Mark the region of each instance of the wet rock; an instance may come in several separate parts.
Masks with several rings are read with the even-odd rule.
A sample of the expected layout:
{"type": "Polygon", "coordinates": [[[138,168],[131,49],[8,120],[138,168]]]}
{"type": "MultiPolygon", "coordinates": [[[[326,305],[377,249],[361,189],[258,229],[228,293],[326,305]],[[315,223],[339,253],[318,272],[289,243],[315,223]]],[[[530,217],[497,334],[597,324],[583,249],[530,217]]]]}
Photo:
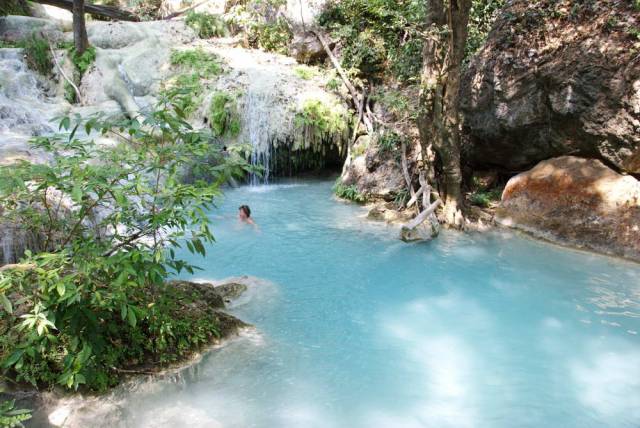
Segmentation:
{"type": "Polygon", "coordinates": [[[316,36],[310,32],[306,32],[299,34],[295,34],[290,45],[290,53],[298,62],[308,64],[317,63],[323,61],[327,56],[326,52],[316,36]]]}
{"type": "Polygon", "coordinates": [[[471,61],[461,81],[460,106],[464,116],[464,128],[471,138],[465,149],[467,161],[476,168],[496,167],[510,171],[522,171],[545,159],[565,155],[599,158],[621,171],[640,173],[640,68],[629,34],[640,25],[640,13],[628,2],[609,0],[579,4],[565,0],[540,5],[524,0],[516,0],[508,4],[498,19],[485,46],[471,61]],[[555,12],[571,9],[572,19],[562,18],[555,12]]]}
{"type": "Polygon", "coordinates": [[[53,42],[64,40],[63,27],[59,24],[46,19],[37,18],[22,16],[11,16],[0,17],[0,40],[12,42],[22,41],[28,38],[33,34],[43,35],[53,42]]]}
{"type": "Polygon", "coordinates": [[[185,292],[196,291],[201,299],[208,307],[222,309],[225,307],[225,302],[223,297],[219,291],[210,283],[204,283],[187,281],[177,280],[173,280],[168,282],[169,285],[185,292]]]}
{"type": "Polygon", "coordinates": [[[248,288],[246,284],[239,283],[235,282],[230,282],[214,286],[214,290],[223,298],[224,302],[228,303],[233,300],[238,299],[248,288]]]}
{"type": "Polygon", "coordinates": [[[567,156],[541,162],[533,169],[513,177],[508,183],[502,196],[502,201],[496,213],[496,219],[498,223],[526,231],[536,236],[563,244],[584,248],[640,261],[640,182],[632,177],[619,174],[606,166],[598,160],[567,156]]]}
{"type": "Polygon", "coordinates": [[[377,221],[381,221],[389,223],[405,223],[411,220],[413,216],[408,210],[403,211],[399,211],[393,208],[388,206],[389,204],[383,205],[377,205],[370,209],[367,216],[369,220],[377,221]]]}

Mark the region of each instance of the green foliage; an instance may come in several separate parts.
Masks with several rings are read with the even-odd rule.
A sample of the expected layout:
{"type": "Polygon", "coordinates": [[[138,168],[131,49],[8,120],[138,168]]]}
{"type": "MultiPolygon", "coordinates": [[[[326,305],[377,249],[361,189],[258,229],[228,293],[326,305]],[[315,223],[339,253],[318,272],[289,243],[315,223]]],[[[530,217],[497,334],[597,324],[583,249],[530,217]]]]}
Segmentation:
{"type": "Polygon", "coordinates": [[[173,100],[179,110],[183,112],[187,116],[193,113],[202,102],[204,90],[203,82],[222,73],[222,69],[221,62],[218,57],[199,48],[187,50],[177,50],[172,52],[170,60],[172,65],[178,68],[178,72],[165,86],[162,92],[173,100]]]}
{"type": "Polygon", "coordinates": [[[258,47],[266,51],[284,54],[288,53],[288,47],[293,37],[293,33],[287,21],[283,17],[278,17],[275,21],[269,22],[261,23],[254,27],[252,37],[255,38],[258,47]]]}
{"type": "Polygon", "coordinates": [[[485,41],[493,24],[506,0],[473,0],[469,20],[467,45],[465,51],[465,56],[468,60],[474,53],[478,51],[485,41]]]}
{"type": "Polygon", "coordinates": [[[108,119],[103,116],[63,118],[60,127],[69,133],[34,139],[33,146],[50,155],[50,163],[38,165],[25,162],[0,168],[0,223],[15,225],[34,239],[33,253],[27,252],[18,267],[0,272],[0,301],[5,309],[0,312],[0,355],[5,375],[37,385],[77,388],[81,385],[100,391],[118,382],[118,368],[178,359],[217,334],[216,318],[212,313],[203,317],[189,315],[187,296],[170,290],[164,280],[173,272],[193,271],[195,267],[176,256],[174,248],[185,245],[191,253],[205,254],[205,244],[213,241],[206,210],[219,194],[219,185],[232,175],[241,176],[246,172],[246,163],[239,157],[224,154],[221,148],[211,144],[211,133],[191,128],[179,106],[164,97],[155,109],[136,119],[108,119]],[[181,179],[191,164],[206,170],[213,181],[193,180],[187,184],[181,179]],[[94,134],[115,137],[121,142],[113,147],[94,143],[94,134]],[[86,138],[76,138],[78,129],[87,134],[86,138]],[[181,316],[174,311],[180,304],[184,307],[181,316]]]}
{"type": "Polygon", "coordinates": [[[221,16],[207,13],[206,12],[200,13],[192,10],[187,13],[185,20],[186,25],[192,28],[199,37],[204,39],[216,37],[225,37],[229,35],[229,32],[226,24],[224,20],[221,16]]]}
{"type": "Polygon", "coordinates": [[[319,100],[307,100],[304,104],[301,111],[296,113],[295,120],[296,127],[300,129],[304,129],[309,133],[308,137],[316,140],[320,140],[343,133],[348,127],[347,119],[345,113],[342,109],[334,108],[319,100]]]}
{"type": "Polygon", "coordinates": [[[380,78],[382,73],[389,71],[400,80],[409,81],[417,78],[420,68],[423,37],[421,33],[425,20],[425,2],[418,0],[349,0],[335,1],[329,3],[325,11],[320,18],[320,24],[332,32],[334,38],[339,38],[343,46],[342,64],[345,68],[354,70],[356,74],[368,78],[380,78]]]}
{"type": "Polygon", "coordinates": [[[299,77],[304,80],[310,80],[316,77],[320,74],[318,70],[316,68],[304,65],[299,65],[301,66],[296,66],[294,69],[294,73],[299,77]]]}
{"type": "Polygon", "coordinates": [[[23,47],[26,59],[27,65],[32,69],[43,75],[48,75],[52,72],[53,64],[49,44],[47,40],[34,34],[25,40],[23,47]]]}
{"type": "Polygon", "coordinates": [[[409,191],[405,188],[397,192],[394,198],[394,205],[399,209],[404,208],[410,199],[410,195],[409,191]]]}
{"type": "Polygon", "coordinates": [[[228,94],[223,92],[215,92],[211,100],[209,110],[209,121],[214,135],[221,137],[225,136],[236,137],[240,134],[241,126],[240,117],[237,110],[237,104],[235,98],[228,94]]]}
{"type": "Polygon", "coordinates": [[[218,57],[213,54],[205,52],[202,48],[195,48],[197,49],[180,50],[176,50],[171,53],[170,61],[172,65],[182,67],[182,69],[197,73],[201,78],[210,78],[218,75],[222,73],[221,63],[218,57]]]}
{"type": "Polygon", "coordinates": [[[95,47],[89,46],[82,55],[78,55],[74,47],[70,48],[69,52],[71,60],[76,68],[80,73],[80,78],[88,70],[95,60],[96,56],[96,52],[95,47]]]}
{"type": "Polygon", "coordinates": [[[286,4],[286,0],[252,0],[248,1],[238,1],[228,2],[228,11],[225,15],[228,25],[236,30],[245,34],[245,40],[250,47],[259,48],[268,51],[286,54],[293,35],[292,29],[286,19],[282,17],[282,7],[286,4]]]}
{"type": "MultiPolygon", "coordinates": [[[[31,419],[32,415],[30,410],[26,409],[15,409],[15,400],[0,402],[0,428],[6,428],[23,427],[22,422],[31,419]]],[[[1,388],[0,392],[2,392],[1,388]]]]}
{"type": "Polygon", "coordinates": [[[335,184],[333,188],[334,192],[337,197],[359,203],[367,203],[367,198],[365,194],[360,193],[356,185],[355,184],[349,185],[344,185],[340,179],[338,179],[335,184]]]}
{"type": "Polygon", "coordinates": [[[378,137],[378,145],[382,153],[388,152],[392,152],[399,149],[403,140],[403,137],[397,133],[393,131],[386,131],[378,137]]]}
{"type": "Polygon", "coordinates": [[[72,104],[76,102],[77,100],[77,95],[72,85],[67,81],[65,81],[64,84],[64,99],[68,102],[72,104]]]}
{"type": "Polygon", "coordinates": [[[499,201],[501,198],[502,190],[498,188],[488,190],[479,190],[472,192],[469,196],[469,200],[471,204],[485,208],[489,207],[493,203],[499,201]]]}
{"type": "Polygon", "coordinates": [[[26,1],[14,0],[3,0],[0,4],[0,16],[13,15],[18,15],[29,16],[30,14],[26,1]]]}

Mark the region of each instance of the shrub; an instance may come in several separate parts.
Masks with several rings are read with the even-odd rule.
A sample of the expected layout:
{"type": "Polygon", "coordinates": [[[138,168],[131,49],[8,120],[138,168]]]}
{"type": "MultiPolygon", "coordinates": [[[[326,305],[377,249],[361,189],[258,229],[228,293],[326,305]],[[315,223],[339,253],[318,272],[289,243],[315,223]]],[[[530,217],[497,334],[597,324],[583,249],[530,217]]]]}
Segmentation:
{"type": "Polygon", "coordinates": [[[335,184],[333,188],[334,193],[340,198],[349,200],[354,202],[361,203],[366,203],[367,201],[366,195],[360,193],[356,185],[355,184],[349,185],[344,185],[340,179],[338,179],[335,184]]]}
{"type": "Polygon", "coordinates": [[[489,207],[493,203],[499,201],[501,198],[502,190],[498,188],[490,190],[479,190],[472,192],[469,196],[469,200],[472,205],[474,205],[485,208],[489,207]]]}
{"type": "Polygon", "coordinates": [[[177,108],[187,116],[191,115],[197,108],[201,104],[204,90],[203,80],[210,79],[222,73],[223,70],[219,58],[198,48],[189,50],[177,50],[172,52],[170,60],[173,66],[179,69],[178,73],[171,79],[167,83],[161,92],[172,99],[177,108]]]}
{"type": "Polygon", "coordinates": [[[254,27],[254,31],[251,37],[256,39],[258,47],[266,51],[287,54],[289,44],[293,37],[293,33],[289,25],[285,19],[279,16],[275,21],[271,22],[261,23],[254,27]]]}
{"type": "Polygon", "coordinates": [[[302,110],[296,113],[295,120],[296,127],[305,131],[310,139],[316,141],[342,134],[348,127],[347,119],[345,112],[341,109],[334,108],[319,100],[307,100],[303,105],[302,110]]]}
{"type": "MultiPolygon", "coordinates": [[[[0,402],[0,427],[4,428],[23,427],[22,422],[31,419],[31,411],[26,409],[15,409],[15,400],[10,400],[8,401],[0,402]]],[[[1,388],[0,392],[2,392],[1,388]]]]}
{"type": "Polygon", "coordinates": [[[220,137],[225,136],[238,137],[241,127],[240,117],[237,110],[237,105],[235,99],[227,93],[221,92],[216,92],[211,99],[209,110],[209,121],[214,135],[220,137]]]}
{"type": "Polygon", "coordinates": [[[296,66],[294,69],[294,73],[299,77],[304,80],[310,80],[319,75],[319,71],[315,68],[303,65],[299,65],[301,66],[296,66]]]}
{"type": "Polygon", "coordinates": [[[0,355],[5,376],[47,387],[59,384],[71,389],[82,385],[101,391],[119,381],[119,367],[176,360],[217,334],[216,318],[192,316],[185,310],[180,317],[174,312],[177,305],[188,305],[188,296],[170,288],[165,281],[170,273],[193,272],[195,267],[176,256],[174,248],[185,245],[190,252],[205,255],[205,244],[213,241],[206,210],[219,193],[218,187],[231,175],[242,176],[247,165],[240,157],[224,155],[220,147],[211,144],[212,136],[205,131],[193,129],[171,99],[164,98],[154,110],[137,119],[111,120],[98,115],[83,121],[80,117],[62,119],[61,126],[68,134],[36,138],[33,147],[48,153],[51,162],[39,165],[26,162],[0,168],[0,223],[15,224],[39,240],[34,253],[26,252],[20,264],[0,272],[0,301],[5,309],[0,312],[0,355]],[[184,183],[181,178],[191,164],[203,167],[206,158],[211,182],[200,180],[184,183]],[[97,145],[91,137],[94,133],[115,137],[121,142],[114,146],[97,145]],[[75,138],[79,128],[88,134],[84,139],[75,138]]]}
{"type": "Polygon", "coordinates": [[[210,78],[222,73],[221,63],[218,57],[213,54],[205,52],[202,48],[195,48],[197,49],[180,50],[176,50],[171,53],[170,61],[172,65],[182,67],[182,69],[198,73],[199,76],[205,78],[210,78]]]}
{"type": "Polygon", "coordinates": [[[221,16],[207,13],[206,12],[200,13],[201,12],[190,11],[186,16],[185,23],[194,30],[199,37],[204,39],[216,37],[223,37],[228,36],[229,32],[226,24],[224,20],[221,16]]]}
{"type": "Polygon", "coordinates": [[[30,68],[45,76],[51,73],[53,65],[49,44],[47,40],[34,34],[25,40],[23,47],[27,64],[30,68]]]}
{"type": "Polygon", "coordinates": [[[69,50],[70,57],[77,70],[79,71],[81,77],[89,68],[94,62],[96,57],[96,52],[95,47],[89,46],[82,55],[78,55],[75,49],[75,47],[71,47],[69,50]]]}
{"type": "Polygon", "coordinates": [[[13,15],[22,15],[29,16],[30,12],[27,4],[25,0],[4,0],[0,4],[0,16],[13,15]]]}

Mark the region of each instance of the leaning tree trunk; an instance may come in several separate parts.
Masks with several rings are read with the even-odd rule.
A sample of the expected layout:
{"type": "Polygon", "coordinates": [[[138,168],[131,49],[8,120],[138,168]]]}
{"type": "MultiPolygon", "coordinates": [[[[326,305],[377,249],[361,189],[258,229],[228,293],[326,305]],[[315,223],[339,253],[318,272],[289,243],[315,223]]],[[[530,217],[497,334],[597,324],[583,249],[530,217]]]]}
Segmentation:
{"type": "Polygon", "coordinates": [[[81,55],[85,52],[88,47],[88,38],[86,30],[84,0],[73,0],[73,6],[72,10],[73,18],[73,23],[74,43],[76,54],[81,55]]]}
{"type": "Polygon", "coordinates": [[[429,146],[433,147],[441,167],[440,190],[444,203],[445,220],[450,226],[461,227],[463,223],[461,182],[462,178],[460,162],[460,125],[458,107],[458,97],[460,82],[461,69],[467,35],[467,27],[472,0],[449,0],[448,8],[442,0],[430,0],[427,18],[428,31],[423,50],[423,59],[422,80],[418,123],[424,160],[429,146]]]}

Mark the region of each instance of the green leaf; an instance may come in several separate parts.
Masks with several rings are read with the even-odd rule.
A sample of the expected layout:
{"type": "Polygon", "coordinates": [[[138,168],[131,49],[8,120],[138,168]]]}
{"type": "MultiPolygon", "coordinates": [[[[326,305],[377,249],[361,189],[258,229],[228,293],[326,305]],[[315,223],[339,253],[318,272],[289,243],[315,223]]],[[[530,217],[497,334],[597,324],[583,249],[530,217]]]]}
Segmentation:
{"type": "Polygon", "coordinates": [[[71,196],[74,202],[81,202],[82,198],[83,192],[81,185],[77,184],[73,187],[71,194],[71,196]]]}
{"type": "Polygon", "coordinates": [[[65,293],[65,284],[61,282],[58,282],[56,288],[59,295],[60,296],[62,297],[65,293]]]}
{"type": "Polygon", "coordinates": [[[13,311],[12,305],[10,301],[6,296],[4,293],[2,294],[0,294],[0,302],[7,313],[11,314],[13,311]]]}
{"type": "Polygon", "coordinates": [[[135,311],[130,308],[129,309],[127,312],[127,315],[128,321],[131,327],[135,327],[137,323],[137,319],[135,313],[135,311]]]}
{"type": "Polygon", "coordinates": [[[23,354],[24,354],[24,350],[20,350],[22,349],[16,351],[12,354],[2,363],[2,367],[4,368],[8,368],[12,366],[18,361],[21,359],[23,354]]]}

